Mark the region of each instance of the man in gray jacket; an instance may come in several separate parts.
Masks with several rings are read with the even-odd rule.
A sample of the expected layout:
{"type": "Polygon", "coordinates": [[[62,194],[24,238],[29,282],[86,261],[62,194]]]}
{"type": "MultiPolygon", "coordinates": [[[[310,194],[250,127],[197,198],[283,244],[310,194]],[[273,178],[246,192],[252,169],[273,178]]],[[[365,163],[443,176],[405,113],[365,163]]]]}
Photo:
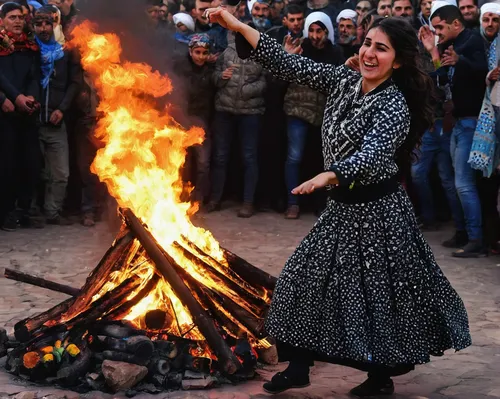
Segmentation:
{"type": "Polygon", "coordinates": [[[220,205],[226,178],[227,166],[229,159],[232,140],[237,134],[240,142],[244,167],[244,186],[243,205],[238,214],[239,217],[251,217],[254,212],[254,198],[258,177],[258,164],[257,153],[259,133],[261,122],[265,109],[264,93],[266,88],[265,73],[261,66],[249,60],[243,60],[238,57],[235,46],[234,34],[228,33],[228,48],[222,53],[217,62],[214,76],[216,87],[215,110],[216,110],[213,129],[213,153],[212,186],[210,201],[206,209],[209,212],[220,209],[220,205]]]}

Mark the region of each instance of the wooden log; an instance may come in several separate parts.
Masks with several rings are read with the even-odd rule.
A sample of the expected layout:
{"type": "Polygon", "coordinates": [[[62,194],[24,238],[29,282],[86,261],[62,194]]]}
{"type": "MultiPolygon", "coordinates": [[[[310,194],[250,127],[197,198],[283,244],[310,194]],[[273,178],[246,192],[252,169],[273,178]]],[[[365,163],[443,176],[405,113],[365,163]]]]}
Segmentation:
{"type": "Polygon", "coordinates": [[[52,322],[59,319],[62,314],[69,309],[69,308],[75,300],[74,298],[69,298],[43,313],[22,320],[15,324],[14,331],[15,338],[21,342],[26,342],[32,339],[36,335],[38,330],[47,322],[52,322]]]}
{"type": "Polygon", "coordinates": [[[234,374],[241,366],[241,364],[218,332],[213,322],[209,317],[172,266],[174,260],[166,256],[159,247],[152,236],[143,226],[139,220],[129,208],[124,213],[127,223],[134,234],[141,243],[159,271],[169,283],[175,293],[190,312],[194,322],[212,350],[217,357],[224,371],[229,374],[234,374]]]}
{"type": "Polygon", "coordinates": [[[78,296],[80,289],[66,285],[47,280],[42,278],[30,275],[26,273],[19,272],[5,267],[4,274],[5,278],[29,284],[48,289],[54,291],[64,293],[73,297],[78,296]]]}
{"type": "Polygon", "coordinates": [[[273,291],[275,287],[277,282],[277,278],[254,266],[248,262],[232,252],[226,249],[221,247],[225,257],[231,269],[245,280],[252,283],[261,285],[271,291],[273,291]]]}
{"type": "MultiPolygon", "coordinates": [[[[200,257],[197,256],[178,243],[174,243],[174,246],[182,252],[184,256],[197,266],[200,269],[204,271],[208,278],[217,283],[218,286],[227,288],[236,294],[238,300],[243,302],[242,306],[244,306],[249,312],[253,313],[257,316],[260,316],[266,312],[269,305],[266,302],[265,298],[267,295],[266,290],[262,289],[255,289],[226,267],[228,274],[228,276],[213,267],[203,260],[203,257],[209,258],[208,256],[200,252],[200,257]]],[[[221,269],[224,269],[224,266],[220,265],[221,269]]],[[[226,296],[230,296],[229,292],[226,296]]]]}
{"type": "Polygon", "coordinates": [[[130,255],[130,251],[134,248],[134,238],[128,229],[123,229],[120,235],[106,253],[94,270],[90,274],[81,290],[78,300],[74,302],[70,308],[64,313],[63,318],[68,320],[74,317],[89,307],[92,302],[93,298],[109,280],[110,273],[117,270],[120,270],[130,255]]]}

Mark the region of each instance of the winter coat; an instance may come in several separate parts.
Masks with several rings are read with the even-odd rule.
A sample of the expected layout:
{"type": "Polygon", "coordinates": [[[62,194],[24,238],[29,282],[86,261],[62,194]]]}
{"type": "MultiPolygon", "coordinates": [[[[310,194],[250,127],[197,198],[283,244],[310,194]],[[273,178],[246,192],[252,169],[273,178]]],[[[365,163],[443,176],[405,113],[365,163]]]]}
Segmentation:
{"type": "Polygon", "coordinates": [[[229,43],[228,47],[219,57],[216,64],[216,68],[214,78],[217,89],[215,100],[215,110],[221,112],[228,112],[234,114],[264,114],[265,106],[264,93],[266,89],[266,82],[265,73],[262,67],[253,61],[240,59],[237,54],[234,41],[234,35],[228,35],[229,43]],[[222,79],[222,74],[230,65],[238,65],[233,71],[232,79],[222,79]]]}
{"type": "MultiPolygon", "coordinates": [[[[284,101],[284,111],[286,115],[301,119],[314,126],[321,126],[323,119],[323,115],[326,102],[326,96],[321,93],[306,86],[295,83],[291,83],[288,88],[284,101]]],[[[302,45],[303,51],[302,55],[315,61],[335,65],[339,65],[344,62],[342,50],[337,46],[333,45],[328,41],[324,48],[320,50],[313,47],[308,39],[305,39],[302,45]]]]}
{"type": "Polygon", "coordinates": [[[177,62],[174,67],[175,72],[182,80],[182,87],[186,95],[186,105],[187,115],[192,125],[198,125],[202,124],[205,127],[209,126],[213,108],[215,88],[213,80],[214,66],[207,63],[201,67],[193,63],[190,56],[186,55],[185,57],[177,62]]]}
{"type": "Polygon", "coordinates": [[[76,52],[64,50],[64,57],[54,62],[54,69],[52,73],[48,87],[41,89],[41,102],[40,119],[43,124],[49,123],[50,117],[54,110],[60,110],[63,114],[67,112],[81,89],[83,82],[83,78],[82,69],[76,52]]]}

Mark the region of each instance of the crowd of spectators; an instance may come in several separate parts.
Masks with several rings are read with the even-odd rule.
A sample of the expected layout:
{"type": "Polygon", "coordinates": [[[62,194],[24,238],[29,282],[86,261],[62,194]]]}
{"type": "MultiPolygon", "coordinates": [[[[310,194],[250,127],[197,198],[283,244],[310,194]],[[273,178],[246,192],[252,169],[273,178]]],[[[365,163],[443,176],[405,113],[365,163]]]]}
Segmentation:
{"type": "MultiPolygon", "coordinates": [[[[270,209],[283,212],[286,219],[297,219],[305,208],[320,214],[326,205],[326,193],[318,193],[311,199],[299,198],[290,192],[301,181],[322,170],[321,130],[326,96],[307,87],[274,79],[267,71],[250,59],[239,59],[234,34],[206,19],[205,10],[223,5],[240,19],[280,42],[286,51],[322,63],[355,65],[358,51],[371,24],[378,18],[396,17],[406,19],[414,28],[419,39],[422,62],[435,83],[435,124],[425,135],[408,170],[400,170],[400,177],[415,204],[422,230],[435,231],[448,219],[453,220],[457,232],[442,245],[454,249],[453,257],[476,257],[499,252],[500,222],[498,212],[500,119],[499,53],[500,3],[471,0],[357,0],[248,0],[232,6],[224,0],[141,0],[150,29],[170,38],[169,47],[161,50],[171,56],[173,71],[183,83],[183,124],[201,126],[206,130],[206,142],[189,150],[183,177],[195,186],[191,200],[201,202],[203,212],[217,212],[226,196],[237,195],[242,201],[238,217],[251,217],[257,210],[270,209]]],[[[92,227],[98,219],[106,191],[89,169],[97,148],[92,132],[97,121],[96,106],[98,99],[79,62],[78,55],[64,47],[78,13],[75,0],[19,0],[4,3],[0,12],[0,176],[2,187],[0,198],[0,223],[3,230],[14,231],[18,226],[41,227],[45,224],[70,224],[68,201],[77,204],[82,224],[92,227]],[[68,183],[76,180],[78,196],[69,195],[68,183]]]]}

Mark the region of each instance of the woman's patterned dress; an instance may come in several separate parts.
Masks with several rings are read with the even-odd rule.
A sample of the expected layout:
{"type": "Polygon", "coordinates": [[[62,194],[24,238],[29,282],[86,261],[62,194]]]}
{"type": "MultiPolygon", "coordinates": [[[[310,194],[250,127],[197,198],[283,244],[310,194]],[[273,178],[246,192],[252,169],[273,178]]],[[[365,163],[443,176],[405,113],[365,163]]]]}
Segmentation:
{"type": "MultiPolygon", "coordinates": [[[[326,210],[287,262],[278,280],[266,326],[269,334],[284,343],[314,351],[324,356],[384,365],[428,363],[431,355],[440,355],[449,348],[462,349],[471,344],[467,314],[462,301],[439,268],[429,246],[418,229],[411,202],[401,186],[397,192],[368,203],[346,204],[330,200],[326,210]]],[[[335,170],[341,185],[364,185],[388,180],[396,174],[395,151],[404,141],[410,127],[410,114],[403,95],[390,80],[365,96],[361,92],[361,76],[348,68],[315,63],[307,58],[286,54],[278,43],[263,34],[257,48],[250,56],[281,79],[309,86],[328,95],[322,130],[325,170],[335,170]]]]}

